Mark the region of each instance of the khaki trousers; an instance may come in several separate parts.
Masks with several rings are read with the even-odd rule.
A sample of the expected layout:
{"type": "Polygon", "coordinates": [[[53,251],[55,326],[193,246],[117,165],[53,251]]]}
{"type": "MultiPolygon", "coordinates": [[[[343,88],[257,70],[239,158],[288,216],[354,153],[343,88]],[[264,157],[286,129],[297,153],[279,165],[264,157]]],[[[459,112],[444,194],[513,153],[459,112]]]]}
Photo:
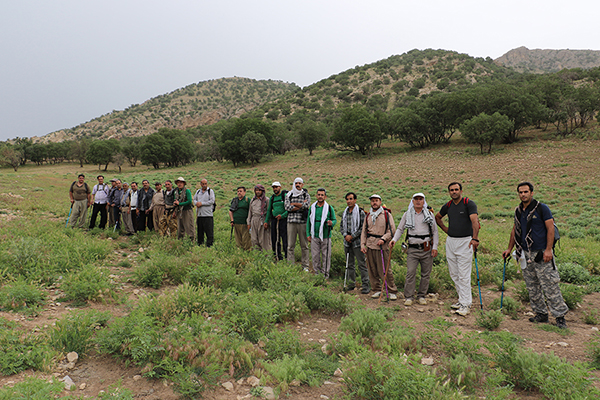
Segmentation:
{"type": "Polygon", "coordinates": [[[73,204],[73,208],[71,214],[70,225],[73,229],[77,224],[77,227],[82,229],[85,228],[87,213],[88,206],[87,205],[87,199],[83,200],[75,200],[73,204]]]}
{"type": "Polygon", "coordinates": [[[252,244],[251,243],[251,239],[250,234],[248,228],[246,224],[234,224],[234,233],[235,239],[237,246],[247,251],[251,249],[252,244]]]}
{"type": "Polygon", "coordinates": [[[306,223],[301,224],[297,223],[292,223],[288,222],[287,226],[288,238],[288,261],[294,263],[295,259],[294,251],[296,243],[296,237],[299,237],[301,250],[301,264],[304,268],[308,269],[309,265],[309,261],[310,251],[308,246],[308,242],[306,232],[306,223]]]}
{"type": "Polygon", "coordinates": [[[195,238],[194,225],[194,216],[193,209],[185,210],[185,209],[179,211],[177,215],[178,229],[178,238],[180,239],[187,235],[193,242],[195,238]]]}

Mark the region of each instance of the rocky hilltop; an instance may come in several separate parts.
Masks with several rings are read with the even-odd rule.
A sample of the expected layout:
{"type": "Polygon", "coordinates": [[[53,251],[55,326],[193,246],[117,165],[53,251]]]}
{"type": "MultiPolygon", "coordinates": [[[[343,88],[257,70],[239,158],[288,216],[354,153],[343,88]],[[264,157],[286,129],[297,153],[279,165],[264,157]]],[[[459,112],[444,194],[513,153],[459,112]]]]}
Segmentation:
{"type": "Polygon", "coordinates": [[[60,142],[82,138],[119,139],[125,137],[134,137],[145,136],[155,132],[162,128],[178,129],[183,130],[201,125],[208,125],[249,112],[264,103],[278,98],[285,94],[300,89],[295,84],[271,80],[258,80],[236,77],[199,82],[153,98],[141,104],[134,104],[124,110],[117,110],[71,128],[57,131],[41,137],[32,137],[32,141],[41,143],[60,142]]]}
{"type": "Polygon", "coordinates": [[[586,69],[592,68],[600,66],[600,51],[594,50],[575,50],[565,49],[561,50],[541,49],[535,49],[531,50],[523,46],[512,50],[495,60],[496,63],[503,66],[512,68],[520,72],[540,73],[555,72],[565,69],[579,68],[586,69]]]}

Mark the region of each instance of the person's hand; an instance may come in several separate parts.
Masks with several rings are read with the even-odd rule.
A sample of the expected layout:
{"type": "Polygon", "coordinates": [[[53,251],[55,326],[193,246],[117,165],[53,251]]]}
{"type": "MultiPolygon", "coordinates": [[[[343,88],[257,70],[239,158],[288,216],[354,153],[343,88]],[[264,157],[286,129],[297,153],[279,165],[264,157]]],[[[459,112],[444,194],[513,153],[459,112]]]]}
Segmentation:
{"type": "Polygon", "coordinates": [[[263,225],[264,229],[268,229],[269,228],[269,224],[265,222],[263,225]]]}
{"type": "Polygon", "coordinates": [[[367,253],[367,248],[365,247],[361,247],[361,252],[365,254],[367,253]]]}
{"type": "Polygon", "coordinates": [[[231,219],[230,223],[233,227],[234,224],[234,221],[232,220],[231,219]]]}
{"type": "Polygon", "coordinates": [[[310,236],[307,238],[309,243],[310,243],[312,238],[310,236]]]}
{"type": "Polygon", "coordinates": [[[549,262],[551,261],[553,257],[552,250],[545,249],[543,255],[543,261],[545,262],[549,262]]]}
{"type": "Polygon", "coordinates": [[[508,259],[510,256],[510,250],[505,250],[504,252],[503,250],[502,256],[504,260],[508,259]]]}
{"type": "Polygon", "coordinates": [[[432,257],[436,257],[438,254],[438,250],[432,249],[432,257]]]}
{"type": "Polygon", "coordinates": [[[395,241],[392,240],[389,245],[390,246],[390,250],[392,250],[395,244],[395,241]]]}
{"type": "Polygon", "coordinates": [[[479,241],[474,239],[472,239],[469,244],[469,248],[470,247],[472,246],[474,251],[476,251],[479,245],[479,241]]]}
{"type": "Polygon", "coordinates": [[[282,219],[281,215],[278,215],[276,218],[278,221],[282,219]]]}
{"type": "Polygon", "coordinates": [[[333,223],[330,219],[328,222],[327,220],[327,225],[330,227],[334,226],[333,225],[333,223]]]}
{"type": "Polygon", "coordinates": [[[349,244],[352,240],[352,235],[346,235],[345,238],[345,239],[349,244]]]}
{"type": "Polygon", "coordinates": [[[383,246],[385,243],[385,241],[381,239],[377,242],[378,247],[379,246],[383,246]]]}

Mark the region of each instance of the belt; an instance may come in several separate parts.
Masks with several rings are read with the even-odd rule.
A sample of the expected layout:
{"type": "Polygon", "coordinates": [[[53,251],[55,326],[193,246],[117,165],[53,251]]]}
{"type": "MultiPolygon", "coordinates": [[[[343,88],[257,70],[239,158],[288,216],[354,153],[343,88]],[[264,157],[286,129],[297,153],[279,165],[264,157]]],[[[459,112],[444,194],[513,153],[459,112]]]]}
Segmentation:
{"type": "Polygon", "coordinates": [[[428,242],[423,242],[425,243],[415,244],[410,244],[409,242],[408,246],[409,248],[413,248],[421,250],[423,250],[425,245],[428,242]]]}
{"type": "Polygon", "coordinates": [[[367,233],[367,237],[371,237],[380,238],[384,235],[378,235],[367,233]]]}

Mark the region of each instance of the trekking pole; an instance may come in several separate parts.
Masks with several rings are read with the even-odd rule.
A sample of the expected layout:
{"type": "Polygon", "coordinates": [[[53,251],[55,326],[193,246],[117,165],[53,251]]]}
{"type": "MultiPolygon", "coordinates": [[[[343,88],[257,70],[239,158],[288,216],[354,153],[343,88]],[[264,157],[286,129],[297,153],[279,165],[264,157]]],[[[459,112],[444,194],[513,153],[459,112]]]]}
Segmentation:
{"type": "Polygon", "coordinates": [[[477,283],[478,285],[479,292],[480,306],[482,311],[483,311],[483,307],[481,291],[480,280],[478,270],[477,252],[477,248],[475,248],[474,251],[474,256],[476,268],[477,283]]]}
{"type": "MultiPolygon", "coordinates": [[[[381,247],[380,252],[381,254],[382,264],[384,275],[384,285],[386,296],[386,301],[389,302],[389,297],[387,281],[387,271],[389,270],[389,266],[386,270],[382,246],[379,247],[381,247]]],[[[381,295],[379,298],[379,303],[381,300],[381,295]]]]}
{"type": "Polygon", "coordinates": [[[73,204],[72,202],[70,209],[67,220],[65,225],[65,229],[67,227],[69,222],[73,206],[73,204]]]}
{"type": "Polygon", "coordinates": [[[231,241],[233,237],[234,226],[235,225],[231,224],[230,237],[230,241],[231,241]]]}
{"type": "Polygon", "coordinates": [[[503,306],[504,285],[505,281],[506,260],[506,258],[505,257],[504,259],[503,274],[501,292],[501,305],[500,310],[502,310],[503,306]]]}
{"type": "Polygon", "coordinates": [[[349,253],[350,252],[346,253],[346,258],[345,273],[343,291],[346,292],[347,290],[347,283],[348,267],[349,257],[349,253]]]}
{"type": "Polygon", "coordinates": [[[279,225],[281,220],[277,220],[275,217],[276,225],[276,238],[277,236],[276,243],[276,247],[275,251],[276,261],[279,261],[279,256],[281,255],[281,251],[280,247],[281,243],[280,244],[279,225]]]}

